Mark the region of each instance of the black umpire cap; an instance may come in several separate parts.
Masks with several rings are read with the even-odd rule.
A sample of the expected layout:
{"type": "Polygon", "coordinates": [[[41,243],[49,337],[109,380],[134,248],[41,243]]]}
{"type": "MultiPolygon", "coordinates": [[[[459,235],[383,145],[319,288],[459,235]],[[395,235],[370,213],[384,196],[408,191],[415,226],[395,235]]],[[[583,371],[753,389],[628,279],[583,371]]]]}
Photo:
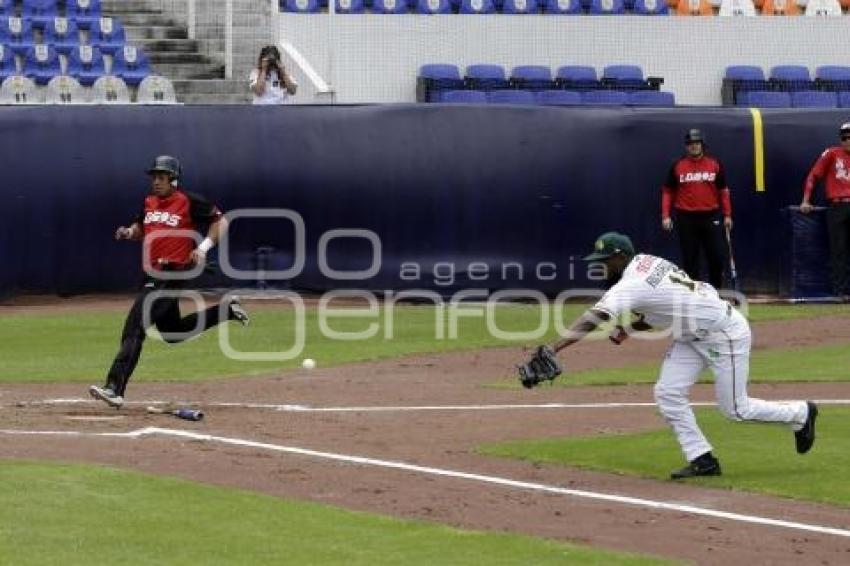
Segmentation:
{"type": "Polygon", "coordinates": [[[162,155],[156,157],[151,167],[146,171],[150,175],[157,173],[166,173],[173,179],[180,179],[182,172],[182,168],[178,159],[168,155],[162,155]]]}

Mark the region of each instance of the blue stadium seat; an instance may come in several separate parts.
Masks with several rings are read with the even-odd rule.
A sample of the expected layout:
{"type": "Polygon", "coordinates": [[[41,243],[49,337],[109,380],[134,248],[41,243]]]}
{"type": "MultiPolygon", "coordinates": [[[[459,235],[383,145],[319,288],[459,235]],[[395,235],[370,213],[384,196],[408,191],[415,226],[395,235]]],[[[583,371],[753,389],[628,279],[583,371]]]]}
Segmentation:
{"type": "Polygon", "coordinates": [[[627,104],[628,98],[626,92],[611,90],[590,90],[582,92],[582,104],[586,105],[601,106],[621,106],[627,104]]]}
{"type": "Polygon", "coordinates": [[[771,68],[770,75],[770,80],[778,84],[784,90],[792,91],[807,90],[812,90],[813,84],[807,67],[800,65],[779,65],[771,68]]]}
{"type": "Polygon", "coordinates": [[[418,0],[416,6],[416,12],[424,14],[445,14],[452,13],[452,8],[449,0],[418,0]]]}
{"type": "Polygon", "coordinates": [[[98,48],[93,46],[83,45],[71,51],[68,61],[68,75],[72,76],[78,80],[82,86],[90,86],[94,83],[96,79],[105,74],[105,68],[103,56],[98,48]]]}
{"type": "Polygon", "coordinates": [[[486,90],[509,88],[510,84],[505,75],[504,68],[499,65],[485,64],[476,64],[467,66],[466,73],[466,81],[469,86],[475,89],[486,90]]]}
{"type": "Polygon", "coordinates": [[[535,14],[539,12],[538,4],[537,0],[503,0],[502,13],[507,14],[535,14]]]}
{"type": "Polygon", "coordinates": [[[9,17],[15,15],[15,0],[0,0],[0,17],[9,17]]]}
{"type": "Polygon", "coordinates": [[[373,0],[373,5],[372,9],[374,13],[389,14],[403,14],[409,12],[408,3],[406,0],[373,0]]]}
{"type": "Polygon", "coordinates": [[[545,13],[550,14],[561,14],[568,15],[581,14],[583,10],[580,0],[546,0],[544,8],[545,13]]]}
{"type": "Polygon", "coordinates": [[[66,7],[65,16],[75,21],[78,28],[88,30],[102,15],[101,0],[66,0],[65,5],[66,7]]]}
{"type": "Polygon", "coordinates": [[[551,74],[551,70],[548,66],[538,65],[521,65],[513,68],[511,74],[511,82],[520,88],[531,90],[543,90],[550,89],[554,86],[551,74]]]}
{"type": "Polygon", "coordinates": [[[27,18],[11,17],[0,19],[0,43],[4,44],[12,50],[16,55],[25,56],[29,50],[35,44],[34,39],[31,22],[27,18]]]}
{"type": "Polygon", "coordinates": [[[127,85],[136,86],[145,78],[152,74],[148,57],[141,49],[131,45],[127,45],[115,54],[113,61],[112,74],[121,78],[127,85]]]}
{"type": "Polygon", "coordinates": [[[580,105],[582,101],[581,93],[576,91],[562,90],[543,90],[535,93],[536,100],[537,104],[550,106],[571,105],[580,105]]]}
{"type": "Polygon", "coordinates": [[[300,13],[313,13],[318,12],[320,8],[318,0],[285,0],[283,5],[284,11],[300,13]]]}
{"type": "Polygon", "coordinates": [[[32,22],[34,29],[44,29],[52,19],[59,16],[57,4],[57,0],[23,0],[21,13],[22,17],[29,18],[32,22]]]}
{"type": "Polygon", "coordinates": [[[797,108],[834,108],[838,106],[837,96],[835,92],[821,91],[816,91],[797,91],[791,92],[791,106],[797,108]]]}
{"type": "Polygon", "coordinates": [[[556,83],[564,88],[578,90],[583,90],[597,88],[599,85],[595,68],[591,66],[571,65],[558,67],[556,74],[556,83]]]}
{"type": "Polygon", "coordinates": [[[778,91],[746,91],[740,93],[736,102],[736,106],[747,106],[763,108],[791,108],[791,99],[789,93],[778,91]]]}
{"type": "Polygon", "coordinates": [[[62,17],[57,17],[50,20],[44,30],[44,42],[53,45],[60,54],[67,54],[75,48],[80,45],[78,28],[74,20],[69,19],[62,17]]]}
{"type": "Polygon", "coordinates": [[[765,76],[762,68],[758,66],[748,65],[733,65],[731,66],[727,66],[725,72],[725,78],[734,80],[749,81],[765,81],[765,76]]]}
{"type": "Polygon", "coordinates": [[[459,70],[457,66],[452,64],[425,64],[420,67],[419,76],[425,78],[439,80],[450,80],[461,81],[459,70]]]}
{"type": "Polygon", "coordinates": [[[666,0],[635,0],[632,10],[635,15],[669,15],[669,7],[666,0]]]}
{"type": "Polygon", "coordinates": [[[641,67],[637,65],[611,65],[604,67],[601,81],[617,88],[639,88],[646,85],[641,67]]]}
{"type": "Polygon", "coordinates": [[[625,13],[625,8],[623,0],[592,0],[589,7],[588,13],[592,15],[617,15],[625,13]]]}
{"type": "Polygon", "coordinates": [[[14,54],[11,49],[1,44],[0,45],[0,83],[8,77],[13,76],[17,74],[16,64],[14,54]]]}
{"type": "Polygon", "coordinates": [[[462,80],[457,66],[452,64],[427,64],[421,66],[417,81],[417,100],[421,102],[439,102],[441,93],[450,90],[463,90],[465,86],[464,81],[462,80]]]}
{"type": "Polygon", "coordinates": [[[535,95],[531,91],[521,90],[494,90],[486,93],[488,103],[495,104],[509,104],[532,105],[536,104],[535,95]]]}
{"type": "Polygon", "coordinates": [[[489,14],[495,12],[495,7],[492,0],[461,0],[459,8],[459,13],[464,14],[489,14]]]}
{"type": "Polygon", "coordinates": [[[850,91],[842,91],[837,93],[838,97],[838,101],[839,107],[844,108],[850,108],[850,91]]]}
{"type": "Polygon", "coordinates": [[[126,44],[125,31],[120,21],[114,18],[104,17],[95,21],[91,28],[89,40],[89,44],[98,48],[102,53],[113,54],[123,47],[126,44]]]}
{"type": "Polygon", "coordinates": [[[652,90],[638,90],[627,93],[628,99],[627,104],[634,106],[644,106],[667,107],[675,106],[675,98],[673,94],[669,92],[656,91],[652,90]]]}
{"type": "Polygon", "coordinates": [[[337,13],[344,14],[359,14],[364,12],[364,0],[335,0],[335,9],[337,13]]]}
{"type": "Polygon", "coordinates": [[[821,66],[816,68],[815,77],[815,81],[821,84],[822,88],[838,91],[850,90],[850,67],[846,66],[821,66]]]}
{"type": "Polygon", "coordinates": [[[45,86],[54,77],[61,74],[61,66],[57,51],[51,46],[42,44],[31,47],[25,56],[22,74],[35,82],[38,86],[45,86]]]}
{"type": "Polygon", "coordinates": [[[441,95],[440,103],[447,103],[483,104],[487,103],[487,97],[485,93],[481,91],[471,90],[451,90],[449,91],[444,91],[441,95]]]}

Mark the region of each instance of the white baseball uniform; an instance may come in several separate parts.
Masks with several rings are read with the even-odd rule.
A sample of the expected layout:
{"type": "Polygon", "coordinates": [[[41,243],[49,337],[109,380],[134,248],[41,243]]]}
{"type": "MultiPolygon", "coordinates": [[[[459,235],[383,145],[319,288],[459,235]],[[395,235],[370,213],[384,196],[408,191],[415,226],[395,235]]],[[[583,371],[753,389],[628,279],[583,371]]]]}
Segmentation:
{"type": "Polygon", "coordinates": [[[726,418],[738,421],[753,421],[787,423],[795,430],[801,429],[808,415],[807,405],[804,401],[783,403],[750,398],[747,394],[751,332],[746,319],[719,296],[716,290],[708,283],[692,281],[683,270],[665,259],[640,253],[628,264],[619,282],[611,288],[593,308],[617,318],[621,313],[636,313],[655,329],[668,331],[674,340],[667,353],[654,389],[655,399],[660,411],[674,431],[688,462],[713,449],[698,426],[688,398],[689,391],[703,369],[710,368],[715,377],[715,392],[719,408],[726,418]]]}

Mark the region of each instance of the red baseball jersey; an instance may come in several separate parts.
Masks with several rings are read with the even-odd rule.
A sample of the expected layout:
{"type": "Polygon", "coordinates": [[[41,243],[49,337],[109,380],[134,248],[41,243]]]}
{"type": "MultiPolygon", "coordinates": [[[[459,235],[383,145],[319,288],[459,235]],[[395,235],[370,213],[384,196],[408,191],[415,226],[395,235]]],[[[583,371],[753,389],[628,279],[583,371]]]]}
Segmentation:
{"type": "Polygon", "coordinates": [[[172,233],[177,230],[197,231],[199,224],[209,224],[219,219],[222,213],[217,207],[199,195],[177,188],[172,194],[164,198],[151,194],[145,198],[143,213],[135,220],[142,224],[144,237],[143,243],[149,250],[148,257],[150,264],[145,266],[146,270],[159,269],[183,269],[189,267],[191,253],[197,244],[190,236],[172,233]]]}
{"type": "Polygon", "coordinates": [[[706,154],[698,158],[686,156],[676,161],[671,168],[662,189],[662,218],[669,217],[671,205],[677,210],[689,212],[703,211],[711,211],[720,208],[725,216],[731,216],[731,201],[723,167],[717,159],[706,154]]]}
{"type": "Polygon", "coordinates": [[[845,152],[842,147],[837,146],[829,148],[823,152],[812,168],[806,179],[804,187],[804,196],[808,200],[817,181],[825,177],[825,191],[827,200],[832,201],[838,199],[850,198],[850,153],[845,152]]]}

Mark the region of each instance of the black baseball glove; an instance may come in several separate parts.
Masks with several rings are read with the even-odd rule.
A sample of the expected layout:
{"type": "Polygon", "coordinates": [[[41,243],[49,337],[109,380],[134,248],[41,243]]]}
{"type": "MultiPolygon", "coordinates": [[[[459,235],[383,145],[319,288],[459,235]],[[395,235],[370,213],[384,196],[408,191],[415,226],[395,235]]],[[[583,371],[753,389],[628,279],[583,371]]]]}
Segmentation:
{"type": "Polygon", "coordinates": [[[543,381],[552,381],[562,373],[562,366],[557,360],[555,352],[548,346],[539,346],[528,363],[518,366],[518,372],[520,381],[525,388],[533,388],[543,381]]]}

